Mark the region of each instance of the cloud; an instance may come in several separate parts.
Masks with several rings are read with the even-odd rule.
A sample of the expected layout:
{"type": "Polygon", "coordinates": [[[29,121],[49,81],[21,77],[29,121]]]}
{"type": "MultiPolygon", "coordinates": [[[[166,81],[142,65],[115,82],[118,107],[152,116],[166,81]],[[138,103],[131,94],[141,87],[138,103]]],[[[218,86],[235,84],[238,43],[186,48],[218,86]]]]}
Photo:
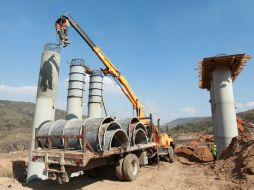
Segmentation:
{"type": "Polygon", "coordinates": [[[197,112],[196,108],[192,107],[184,107],[186,108],[182,108],[179,110],[185,114],[191,115],[195,115],[197,112]]]}
{"type": "Polygon", "coordinates": [[[157,113],[159,109],[158,106],[157,102],[153,100],[148,100],[146,101],[145,102],[144,107],[147,113],[145,114],[149,114],[152,113],[153,114],[157,113]]]}
{"type": "Polygon", "coordinates": [[[13,95],[34,95],[34,96],[36,95],[37,87],[35,86],[23,86],[19,87],[15,86],[11,86],[2,84],[0,86],[0,92],[3,93],[7,93],[13,95]]]}
{"type": "Polygon", "coordinates": [[[36,95],[37,87],[33,86],[14,86],[2,84],[0,84],[0,99],[4,100],[17,101],[23,101],[34,102],[35,100],[36,95]]]}
{"type": "Polygon", "coordinates": [[[104,84],[103,89],[104,87],[105,92],[111,93],[113,93],[111,92],[120,94],[124,93],[122,92],[120,87],[116,83],[113,79],[107,76],[105,76],[103,82],[104,80],[104,84]]]}
{"type": "Polygon", "coordinates": [[[248,101],[250,102],[240,103],[236,103],[236,108],[241,110],[253,108],[254,106],[254,101],[248,101]]]}

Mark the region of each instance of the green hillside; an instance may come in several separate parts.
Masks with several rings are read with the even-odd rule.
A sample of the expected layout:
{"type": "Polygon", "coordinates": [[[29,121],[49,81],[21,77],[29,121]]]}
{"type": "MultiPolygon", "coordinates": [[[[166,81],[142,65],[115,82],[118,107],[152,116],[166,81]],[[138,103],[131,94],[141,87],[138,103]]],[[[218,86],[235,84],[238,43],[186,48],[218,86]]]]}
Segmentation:
{"type": "MultiPolygon", "coordinates": [[[[208,118],[206,117],[202,119],[198,118],[198,120],[193,120],[193,122],[188,122],[179,124],[175,127],[172,128],[168,127],[168,132],[172,134],[186,133],[195,132],[202,132],[210,134],[212,133],[212,123],[211,118],[208,118]]],[[[249,122],[254,123],[254,108],[253,110],[249,110],[244,112],[241,112],[237,113],[237,117],[243,118],[245,120],[249,122]]]]}
{"type": "MultiPolygon", "coordinates": [[[[35,109],[35,104],[27,102],[16,102],[10,101],[0,100],[0,151],[4,152],[13,151],[24,149],[27,149],[30,143],[32,128],[34,111],[35,109]]],[[[56,109],[56,119],[65,118],[65,111],[60,110],[56,109]]]]}

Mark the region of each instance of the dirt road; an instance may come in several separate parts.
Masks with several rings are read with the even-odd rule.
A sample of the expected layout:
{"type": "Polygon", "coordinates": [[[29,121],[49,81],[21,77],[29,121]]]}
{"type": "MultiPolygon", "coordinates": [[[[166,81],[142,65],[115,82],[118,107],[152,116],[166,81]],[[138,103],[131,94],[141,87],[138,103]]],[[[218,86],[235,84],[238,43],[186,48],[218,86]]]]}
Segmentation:
{"type": "MultiPolygon", "coordinates": [[[[85,176],[81,176],[74,178],[67,184],[61,185],[48,181],[40,181],[34,182],[28,185],[19,183],[16,179],[10,178],[5,175],[1,175],[7,177],[0,177],[0,189],[27,190],[27,189],[42,190],[50,190],[48,189],[61,190],[65,189],[74,190],[82,189],[89,190],[93,190],[97,189],[110,190],[114,189],[119,190],[152,190],[183,189],[187,190],[208,189],[228,189],[251,189],[251,187],[247,187],[243,185],[237,184],[218,178],[210,168],[209,164],[203,164],[193,163],[189,165],[184,165],[177,161],[172,164],[165,162],[161,162],[159,171],[157,165],[152,166],[150,165],[141,168],[138,179],[132,182],[119,182],[113,175],[107,176],[103,176],[100,178],[89,178],[85,176]]],[[[0,165],[0,174],[6,173],[10,170],[9,168],[13,160],[26,160],[25,153],[8,155],[8,154],[0,155],[1,162],[0,165]]]]}

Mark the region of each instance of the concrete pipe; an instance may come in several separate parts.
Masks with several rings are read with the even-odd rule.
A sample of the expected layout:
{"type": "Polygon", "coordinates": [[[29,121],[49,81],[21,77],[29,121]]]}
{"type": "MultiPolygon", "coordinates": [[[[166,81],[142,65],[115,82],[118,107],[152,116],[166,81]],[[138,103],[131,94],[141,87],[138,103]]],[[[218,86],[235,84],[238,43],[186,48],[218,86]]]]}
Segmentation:
{"type": "Polygon", "coordinates": [[[44,46],[44,52],[42,53],[40,69],[38,84],[36,102],[34,117],[33,129],[31,142],[31,146],[29,156],[29,160],[27,178],[27,183],[35,179],[47,179],[47,175],[43,174],[44,165],[43,163],[33,162],[32,159],[32,151],[34,150],[35,142],[35,129],[39,127],[43,122],[48,121],[54,121],[55,113],[56,94],[57,90],[59,72],[60,58],[60,46],[55,44],[49,43],[44,46]]]}
{"type": "Polygon", "coordinates": [[[147,144],[148,142],[147,134],[146,133],[142,128],[138,128],[134,133],[133,136],[134,142],[133,140],[133,145],[142,144],[147,144]]]}
{"type": "MultiPolygon", "coordinates": [[[[61,119],[54,122],[49,122],[51,121],[46,122],[42,125],[41,125],[39,130],[38,133],[39,136],[49,136],[47,137],[54,136],[62,136],[63,134],[63,130],[65,126],[66,120],[63,120],[61,119]]],[[[63,139],[61,138],[52,138],[52,148],[62,148],[63,146],[63,139]]],[[[38,139],[42,147],[48,147],[48,142],[47,138],[40,138],[38,139]]]]}
{"type": "MultiPolygon", "coordinates": [[[[114,121],[114,119],[110,117],[105,117],[107,118],[89,118],[82,120],[74,119],[67,121],[65,126],[64,129],[64,135],[82,135],[82,131],[84,127],[86,130],[87,139],[95,151],[99,151],[102,150],[102,143],[104,131],[107,125],[113,121],[114,121]]],[[[68,138],[68,148],[73,149],[81,149],[83,148],[81,139],[70,138],[69,140],[68,138]]]]}
{"type": "Polygon", "coordinates": [[[102,143],[102,137],[101,139],[103,133],[103,129],[102,128],[109,123],[113,121],[114,121],[114,119],[110,117],[105,117],[107,118],[92,118],[85,120],[84,120],[83,124],[83,128],[87,129],[86,130],[87,138],[88,141],[91,145],[95,151],[101,151],[103,150],[102,143]]]}
{"type": "Polygon", "coordinates": [[[132,129],[136,127],[134,126],[139,122],[140,122],[138,118],[134,117],[132,118],[119,119],[121,118],[116,119],[116,120],[122,127],[125,132],[126,130],[127,135],[130,137],[131,132],[132,134],[132,129]]]}
{"type": "Polygon", "coordinates": [[[135,131],[139,129],[143,129],[144,133],[145,131],[146,137],[147,139],[147,131],[144,125],[140,122],[138,118],[134,117],[135,118],[118,119],[116,120],[122,127],[124,131],[126,131],[127,134],[129,138],[131,146],[135,144],[135,140],[134,135],[135,131]]]}
{"type": "MultiPolygon", "coordinates": [[[[50,128],[52,127],[53,123],[52,121],[47,121],[43,123],[39,128],[39,130],[37,135],[42,136],[48,136],[50,128]]],[[[39,144],[38,143],[39,147],[43,148],[44,147],[48,147],[48,142],[47,138],[38,138],[39,144]]]]}
{"type": "Polygon", "coordinates": [[[133,128],[129,131],[131,131],[129,136],[131,144],[134,145],[135,145],[135,133],[140,129],[142,129],[145,133],[147,139],[147,132],[145,126],[140,122],[136,123],[134,126],[133,124],[133,128]]]}
{"type": "Polygon", "coordinates": [[[127,135],[125,131],[121,129],[116,129],[118,130],[109,130],[105,132],[104,139],[104,150],[109,150],[114,147],[128,147],[129,145],[129,140],[127,135]]]}
{"type": "MultiPolygon", "coordinates": [[[[102,141],[102,145],[101,145],[105,151],[105,147],[107,147],[108,146],[105,141],[107,135],[106,135],[108,131],[114,131],[112,130],[122,129],[122,127],[115,121],[113,121],[105,125],[103,125],[99,133],[100,137],[99,136],[101,143],[102,141]]],[[[106,149],[107,151],[107,148],[106,149]]]]}
{"type": "MultiPolygon", "coordinates": [[[[64,127],[66,122],[66,120],[61,119],[56,121],[55,121],[51,127],[49,131],[49,136],[62,136],[63,134],[64,127]]],[[[63,144],[64,142],[63,138],[52,138],[52,147],[55,148],[63,148],[63,144]]]]}
{"type": "MultiPolygon", "coordinates": [[[[65,125],[63,134],[66,135],[81,135],[82,133],[82,126],[85,120],[75,119],[70,119],[72,120],[68,120],[65,125]]],[[[82,148],[82,140],[78,138],[68,138],[68,147],[69,149],[73,149],[78,150],[82,148]]]]}
{"type": "Polygon", "coordinates": [[[85,69],[84,60],[80,59],[72,59],[71,61],[69,77],[68,97],[67,98],[67,113],[66,118],[67,120],[75,118],[80,119],[82,119],[83,105],[83,96],[85,80],[85,69]]]}
{"type": "Polygon", "coordinates": [[[98,70],[99,71],[94,71],[94,73],[90,75],[89,90],[88,109],[88,117],[91,118],[101,118],[102,116],[102,100],[103,82],[103,77],[102,72],[98,70]]]}

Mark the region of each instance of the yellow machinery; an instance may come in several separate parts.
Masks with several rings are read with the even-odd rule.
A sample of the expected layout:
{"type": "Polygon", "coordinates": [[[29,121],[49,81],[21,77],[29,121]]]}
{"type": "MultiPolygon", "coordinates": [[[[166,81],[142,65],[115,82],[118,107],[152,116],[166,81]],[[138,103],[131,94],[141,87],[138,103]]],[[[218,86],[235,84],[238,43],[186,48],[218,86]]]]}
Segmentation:
{"type": "Polygon", "coordinates": [[[125,94],[132,104],[134,109],[136,110],[136,114],[138,118],[142,120],[145,117],[144,108],[137,97],[126,79],[123,75],[121,75],[119,71],[106,56],[99,47],[95,45],[92,41],[87,35],[73,19],[68,15],[64,15],[63,17],[64,17],[69,21],[71,25],[79,34],[86,42],[95,53],[105,66],[106,68],[102,70],[105,75],[111,74],[113,77],[119,81],[119,85],[124,94],[125,94]]]}
{"type": "MultiPolygon", "coordinates": [[[[95,45],[91,39],[88,36],[81,28],[76,21],[73,20],[70,15],[66,14],[62,16],[68,20],[70,24],[76,31],[85,41],[94,52],[97,56],[102,62],[106,68],[102,70],[105,76],[111,74],[120,87],[124,94],[125,94],[132,104],[136,112],[136,115],[141,121],[146,126],[150,124],[149,119],[151,120],[151,117],[145,117],[145,113],[143,105],[140,102],[138,98],[132,89],[127,80],[112,63],[97,45],[95,45]]],[[[157,144],[158,147],[163,148],[169,148],[173,143],[173,139],[168,136],[167,134],[159,132],[158,128],[151,126],[153,129],[155,133],[155,135],[154,139],[157,144]]]]}

